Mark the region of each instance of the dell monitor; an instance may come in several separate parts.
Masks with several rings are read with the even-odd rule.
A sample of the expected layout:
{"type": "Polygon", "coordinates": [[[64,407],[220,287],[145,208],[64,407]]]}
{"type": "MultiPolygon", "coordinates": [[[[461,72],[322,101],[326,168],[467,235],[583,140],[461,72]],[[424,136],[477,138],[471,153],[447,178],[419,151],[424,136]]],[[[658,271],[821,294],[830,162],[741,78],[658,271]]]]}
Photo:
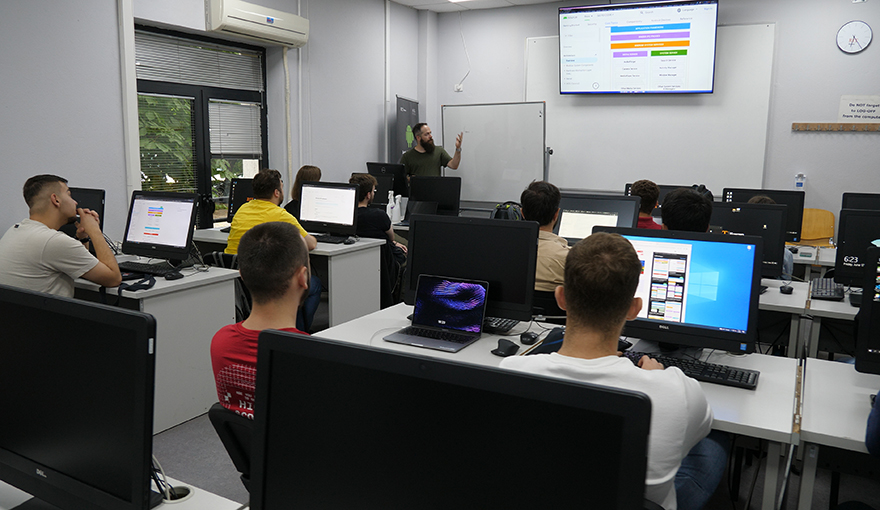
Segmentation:
{"type": "Polygon", "coordinates": [[[757,204],[721,202],[713,204],[713,210],[710,224],[719,228],[721,234],[760,236],[763,240],[763,255],[761,276],[767,278],[777,278],[783,275],[783,269],[785,245],[786,205],[782,204],[757,204]]]}
{"type": "Polygon", "coordinates": [[[185,260],[191,251],[191,243],[196,219],[198,195],[193,193],[184,193],[149,191],[134,191],[132,197],[122,245],[122,253],[153,258],[172,260],[185,260]]]}
{"type": "Polygon", "coordinates": [[[0,307],[4,331],[0,349],[0,386],[6,408],[10,411],[4,419],[0,436],[0,479],[35,497],[19,508],[54,508],[64,510],[147,510],[160,501],[150,492],[156,324],[151,315],[114,307],[4,286],[0,286],[0,307]]]}
{"type": "MultiPolygon", "coordinates": [[[[691,185],[664,185],[658,184],[659,191],[658,204],[652,211],[651,216],[659,218],[661,215],[662,201],[668,193],[679,188],[691,188],[691,185]]],[[[626,183],[624,193],[627,196],[632,196],[631,191],[632,183],[626,183]]]]}
{"type": "Polygon", "coordinates": [[[842,204],[841,209],[880,210],[880,194],[874,193],[858,193],[848,192],[842,194],[842,204]]]}
{"type": "MultiPolygon", "coordinates": [[[[103,226],[105,203],[105,190],[99,189],[77,188],[70,187],[70,192],[71,196],[77,203],[77,208],[83,208],[98,212],[99,217],[99,226],[103,232],[103,226]]],[[[61,226],[60,230],[72,237],[76,237],[76,227],[72,224],[61,226]]]]}
{"type": "Polygon", "coordinates": [[[420,274],[435,275],[489,282],[489,295],[486,314],[491,317],[506,318],[516,320],[531,320],[537,254],[538,226],[537,222],[433,215],[415,215],[411,218],[406,270],[404,274],[403,293],[405,303],[414,305],[418,278],[420,274]]]}
{"type": "Polygon", "coordinates": [[[565,238],[572,244],[590,235],[594,226],[612,226],[633,228],[637,225],[640,197],[629,197],[614,195],[603,195],[569,192],[562,192],[561,197],[559,218],[554,228],[554,233],[565,238]]]}
{"type": "Polygon", "coordinates": [[[842,209],[839,216],[836,255],[834,278],[835,282],[856,287],[861,284],[866,265],[865,256],[868,248],[880,245],[880,210],[864,210],[842,209]]]}
{"type": "Polygon", "coordinates": [[[358,187],[351,184],[320,182],[303,182],[300,203],[300,212],[299,221],[302,227],[309,232],[322,233],[341,236],[356,235],[357,225],[358,187]]]}
{"type": "Polygon", "coordinates": [[[257,367],[255,425],[251,480],[251,509],[296,508],[454,509],[463,508],[580,508],[639,510],[643,509],[651,403],[644,393],[543,376],[283,332],[264,330],[260,335],[257,367]],[[514,439],[524,427],[536,435],[514,439]]]}
{"type": "Polygon", "coordinates": [[[405,197],[409,197],[408,181],[404,165],[399,164],[372,162],[366,162],[367,168],[369,174],[376,176],[385,175],[389,175],[394,177],[394,186],[393,188],[395,196],[398,195],[405,197]]]}
{"type": "Polygon", "coordinates": [[[863,294],[860,310],[860,320],[856,342],[855,369],[860,372],[875,374],[880,374],[880,248],[872,246],[866,250],[864,261],[865,265],[862,278],[863,294]]]}
{"type": "Polygon", "coordinates": [[[805,193],[803,191],[783,190],[755,189],[735,188],[723,188],[723,202],[747,202],[755,196],[764,196],[768,197],[778,204],[784,204],[788,206],[786,212],[786,242],[798,242],[801,237],[805,193]]]}
{"type": "Polygon", "coordinates": [[[460,207],[461,181],[461,177],[412,176],[410,184],[410,195],[409,200],[419,202],[437,202],[437,214],[441,215],[458,216],[460,207]]]}
{"type": "Polygon", "coordinates": [[[375,175],[373,176],[376,180],[375,192],[373,200],[369,205],[371,207],[380,208],[384,210],[388,203],[388,197],[389,191],[393,191],[395,179],[393,175],[387,174],[375,175]]]}
{"type": "Polygon", "coordinates": [[[636,297],[642,297],[643,305],[636,319],[625,323],[624,332],[626,336],[666,343],[717,349],[741,353],[754,353],[762,259],[762,238],[750,236],[721,236],[714,234],[662,230],[626,229],[607,227],[596,227],[596,231],[618,232],[632,243],[643,266],[636,297]]]}
{"type": "Polygon", "coordinates": [[[231,223],[237,210],[244,204],[254,199],[253,188],[253,178],[240,178],[236,177],[231,180],[229,198],[228,209],[226,221],[231,223]]]}

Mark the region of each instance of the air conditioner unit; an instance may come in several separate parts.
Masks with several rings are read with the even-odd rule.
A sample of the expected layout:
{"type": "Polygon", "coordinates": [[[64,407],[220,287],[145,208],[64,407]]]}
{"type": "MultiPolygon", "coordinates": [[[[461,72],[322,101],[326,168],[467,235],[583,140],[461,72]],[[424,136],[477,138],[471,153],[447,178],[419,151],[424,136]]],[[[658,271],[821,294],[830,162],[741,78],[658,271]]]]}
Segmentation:
{"type": "Polygon", "coordinates": [[[239,36],[269,44],[297,47],[304,46],[308,40],[309,26],[309,21],[299,16],[256,5],[239,0],[205,0],[206,12],[206,30],[239,36]]]}

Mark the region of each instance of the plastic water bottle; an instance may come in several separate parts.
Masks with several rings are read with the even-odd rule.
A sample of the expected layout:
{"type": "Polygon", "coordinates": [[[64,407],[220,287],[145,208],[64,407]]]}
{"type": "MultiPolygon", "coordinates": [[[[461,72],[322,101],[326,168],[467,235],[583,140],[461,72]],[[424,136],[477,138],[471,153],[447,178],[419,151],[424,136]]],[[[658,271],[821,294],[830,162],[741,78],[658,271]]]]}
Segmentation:
{"type": "Polygon", "coordinates": [[[391,220],[393,224],[399,223],[401,220],[401,214],[402,208],[401,203],[402,195],[397,195],[394,199],[393,203],[394,203],[392,210],[392,215],[391,220]]]}
{"type": "Polygon", "coordinates": [[[393,218],[394,210],[394,198],[393,191],[389,189],[388,193],[388,197],[386,207],[386,213],[391,221],[394,222],[393,218]]]}

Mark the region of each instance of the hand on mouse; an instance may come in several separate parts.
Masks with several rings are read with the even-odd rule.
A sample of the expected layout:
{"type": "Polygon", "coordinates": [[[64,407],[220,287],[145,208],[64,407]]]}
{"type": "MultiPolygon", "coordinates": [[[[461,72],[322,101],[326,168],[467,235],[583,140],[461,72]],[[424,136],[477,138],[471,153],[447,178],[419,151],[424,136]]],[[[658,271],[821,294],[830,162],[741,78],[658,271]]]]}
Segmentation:
{"type": "Polygon", "coordinates": [[[664,365],[658,362],[654,359],[647,356],[648,355],[643,355],[639,361],[638,364],[639,367],[646,370],[661,370],[665,369],[664,365]]]}

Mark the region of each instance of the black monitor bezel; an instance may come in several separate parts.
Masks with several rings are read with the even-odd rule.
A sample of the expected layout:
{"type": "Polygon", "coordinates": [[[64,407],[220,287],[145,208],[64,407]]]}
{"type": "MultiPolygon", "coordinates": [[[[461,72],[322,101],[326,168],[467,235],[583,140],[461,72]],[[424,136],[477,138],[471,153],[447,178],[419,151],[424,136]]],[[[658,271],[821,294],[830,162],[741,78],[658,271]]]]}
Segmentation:
{"type": "MultiPolygon", "coordinates": [[[[76,473],[63,473],[6,449],[0,448],[0,479],[40,500],[66,510],[149,510],[151,497],[150,483],[154,402],[156,321],[151,315],[116,307],[0,285],[0,307],[6,310],[11,303],[32,308],[45,315],[47,321],[63,325],[70,318],[82,318],[131,331],[137,348],[131,350],[136,354],[135,364],[137,369],[132,375],[135,381],[135,388],[132,397],[136,403],[136,414],[133,418],[135,431],[132,437],[132,447],[141,454],[131,458],[132,486],[132,501],[127,502],[101,489],[79,480],[76,473]]],[[[92,371],[93,376],[100,376],[101,371],[92,371]]],[[[110,386],[119,381],[107,381],[110,386]]],[[[58,391],[58,388],[46,388],[50,391],[58,391]]],[[[34,373],[39,374],[39,367],[35,367],[34,373]]]]}
{"type": "MultiPolygon", "coordinates": [[[[747,330],[744,334],[729,332],[708,328],[650,321],[645,319],[628,320],[623,331],[623,335],[653,341],[681,345],[724,350],[744,354],[756,352],[758,305],[760,291],[762,263],[753,264],[753,269],[747,330]]],[[[623,236],[650,237],[661,239],[672,239],[756,245],[759,263],[763,259],[762,250],[763,239],[756,236],[720,236],[716,234],[663,230],[643,229],[631,229],[611,227],[595,227],[593,233],[601,231],[619,234],[623,236]]]]}
{"type": "Polygon", "coordinates": [[[461,177],[437,176],[420,176],[412,175],[410,182],[410,201],[437,202],[437,215],[458,216],[460,211],[461,177]]]}
{"type": "Polygon", "coordinates": [[[880,210],[858,209],[841,209],[838,219],[838,231],[837,238],[834,277],[835,282],[850,286],[859,286],[862,282],[863,270],[851,269],[844,265],[845,259],[853,255],[847,252],[847,241],[845,235],[848,225],[854,216],[869,217],[876,221],[871,224],[880,225],[880,210]]]}
{"type": "Polygon", "coordinates": [[[227,206],[227,216],[226,221],[230,223],[232,222],[235,214],[240,207],[249,200],[245,199],[243,202],[239,203],[239,200],[236,200],[236,193],[244,183],[248,183],[250,192],[245,194],[253,200],[253,178],[236,177],[231,179],[230,184],[229,200],[227,206]]]}
{"type": "MultiPolygon", "coordinates": [[[[292,399],[297,395],[274,395],[271,383],[276,373],[281,375],[298,373],[296,367],[313,360],[379,371],[408,379],[418,379],[544,402],[559,406],[611,414],[623,417],[623,432],[621,445],[621,462],[615,475],[620,479],[616,509],[642,509],[644,504],[644,483],[647,470],[647,441],[651,409],[650,399],[640,392],[536,375],[493,367],[462,363],[440,358],[280,331],[266,330],[260,333],[257,367],[254,445],[251,466],[252,470],[251,505],[256,510],[266,508],[266,475],[269,453],[284,453],[266,442],[272,426],[274,406],[282,401],[284,406],[297,405],[292,399]]],[[[468,424],[455,420],[462,425],[461,433],[467,434],[468,424]]],[[[344,482],[338,490],[346,490],[344,482]]],[[[474,453],[461,452],[465,457],[474,453]]],[[[295,437],[297,431],[289,431],[295,437]]]]}
{"type": "MultiPolygon", "coordinates": [[[[501,317],[524,321],[531,320],[533,313],[532,306],[537,256],[538,222],[450,216],[415,214],[410,219],[410,229],[407,256],[407,264],[403,279],[403,299],[406,304],[413,305],[415,301],[418,275],[413,275],[413,268],[417,266],[413,261],[414,254],[418,252],[420,224],[436,224],[439,229],[452,230],[457,225],[474,225],[488,229],[516,229],[525,231],[524,236],[534,236],[535,242],[531,249],[524,247],[520,256],[528,257],[526,264],[529,269],[522,276],[526,291],[526,302],[522,303],[500,302],[491,298],[493,283],[490,279],[490,298],[487,302],[486,315],[494,317],[501,317]]],[[[469,273],[468,263],[463,262],[457,266],[462,270],[457,274],[443,274],[443,276],[467,279],[489,280],[483,275],[469,273]]],[[[466,246],[450,246],[450,250],[455,252],[455,256],[460,258],[469,253],[466,246]]],[[[489,257],[498,256],[498,253],[481,253],[473,256],[489,257]]],[[[436,270],[426,270],[425,274],[437,274],[436,270]]],[[[502,256],[511,256],[514,254],[502,254],[502,256]]]]}
{"type": "Polygon", "coordinates": [[[846,192],[842,194],[841,209],[875,210],[880,210],[880,193],[846,192]],[[871,208],[857,207],[854,206],[853,201],[863,200],[866,199],[876,201],[878,207],[871,208]]]}
{"type": "MultiPolygon", "coordinates": [[[[783,225],[781,229],[781,238],[776,246],[775,250],[768,249],[768,244],[766,241],[763,246],[762,277],[767,278],[777,278],[782,276],[785,253],[785,236],[786,238],[785,222],[787,215],[787,204],[755,204],[732,202],[715,202],[713,205],[713,217],[710,225],[719,225],[715,220],[715,211],[722,207],[727,209],[734,208],[768,212],[773,211],[781,211],[783,221],[783,225]],[[776,253],[776,265],[768,264],[768,254],[772,254],[774,250],[776,253]]],[[[758,235],[766,239],[764,235],[755,233],[746,235],[758,235]]]]}
{"type": "Polygon", "coordinates": [[[392,174],[382,174],[378,175],[373,175],[377,182],[375,195],[371,205],[376,206],[381,206],[383,207],[388,204],[388,191],[393,191],[395,187],[395,176],[392,174]],[[384,186],[390,178],[391,186],[384,186]]]}
{"type": "MultiPolygon", "coordinates": [[[[657,218],[661,218],[662,201],[669,192],[682,188],[691,189],[692,185],[683,185],[679,186],[673,185],[665,185],[657,184],[659,191],[657,207],[652,209],[651,216],[657,218]]],[[[624,195],[629,196],[633,196],[631,193],[631,188],[633,183],[626,183],[624,191],[624,195]]]]}
{"type": "Polygon", "coordinates": [[[394,177],[394,194],[409,197],[409,187],[405,167],[403,164],[394,163],[366,162],[367,173],[374,175],[381,175],[391,173],[394,177]]]}
{"type": "Polygon", "coordinates": [[[198,210],[198,193],[189,193],[158,191],[143,191],[137,190],[132,192],[122,246],[122,253],[131,255],[170,260],[183,260],[187,258],[192,248],[192,239],[194,232],[198,210]],[[193,203],[185,247],[174,247],[158,244],[133,242],[128,240],[135,200],[138,196],[147,199],[189,201],[193,203]]]}
{"type": "Polygon", "coordinates": [[[722,202],[746,202],[754,196],[763,195],[773,199],[777,204],[784,203],[789,206],[787,213],[786,242],[798,243],[801,237],[805,196],[805,192],[800,190],[785,190],[742,188],[724,188],[722,194],[722,202]],[[779,198],[782,197],[797,197],[797,205],[793,207],[789,200],[783,200],[779,198]],[[740,193],[752,195],[744,199],[736,199],[732,193],[740,193]]]}
{"type": "Polygon", "coordinates": [[[866,257],[866,269],[862,278],[863,292],[859,315],[860,322],[856,344],[855,369],[859,372],[880,375],[880,353],[869,353],[869,346],[880,350],[880,330],[871,327],[871,319],[872,315],[880,314],[880,302],[875,301],[873,297],[875,293],[872,289],[879,285],[877,281],[878,274],[876,269],[880,263],[880,248],[872,247],[867,250],[866,257]]]}
{"type": "MultiPolygon", "coordinates": [[[[77,203],[77,208],[87,208],[97,212],[99,216],[99,227],[103,232],[106,195],[105,190],[101,189],[71,187],[69,188],[71,196],[77,203]]],[[[76,237],[76,227],[72,224],[61,226],[60,230],[74,238],[76,237]]]]}
{"type": "MultiPolygon", "coordinates": [[[[560,194],[560,215],[557,222],[554,226],[553,233],[559,235],[561,225],[564,213],[566,202],[574,200],[589,200],[597,202],[614,202],[623,203],[623,206],[618,208],[620,210],[628,209],[623,212],[629,212],[626,202],[632,205],[632,220],[629,224],[621,225],[620,220],[621,216],[618,216],[618,224],[615,226],[633,228],[637,226],[639,215],[639,209],[641,198],[637,196],[605,195],[598,194],[582,193],[570,191],[562,191],[560,194]]],[[[567,241],[572,245],[583,238],[566,237],[567,241]]]]}
{"type": "Polygon", "coordinates": [[[317,181],[306,181],[302,183],[302,189],[309,187],[331,189],[345,189],[354,191],[354,202],[352,212],[351,224],[347,225],[343,224],[302,219],[302,211],[303,202],[302,197],[299,202],[299,223],[306,231],[316,233],[325,233],[333,235],[346,236],[351,236],[356,235],[357,231],[358,186],[353,184],[317,181]]]}

